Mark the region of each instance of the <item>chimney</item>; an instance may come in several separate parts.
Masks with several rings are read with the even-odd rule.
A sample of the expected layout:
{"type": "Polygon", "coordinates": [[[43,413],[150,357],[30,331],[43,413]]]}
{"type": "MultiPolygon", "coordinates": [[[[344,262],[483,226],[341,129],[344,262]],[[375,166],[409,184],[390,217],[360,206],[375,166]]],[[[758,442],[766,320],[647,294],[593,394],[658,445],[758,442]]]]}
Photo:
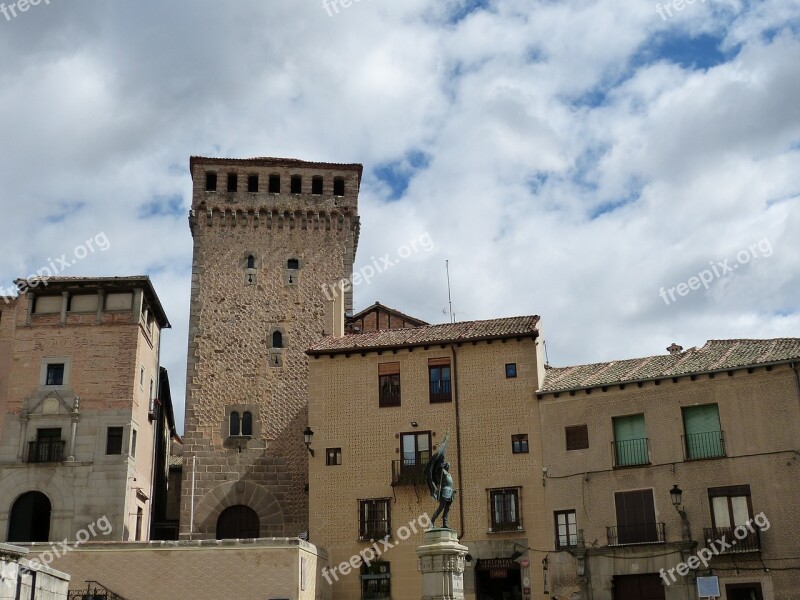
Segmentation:
{"type": "Polygon", "coordinates": [[[665,349],[672,355],[676,355],[680,354],[683,350],[683,347],[673,342],[670,346],[665,349]]]}

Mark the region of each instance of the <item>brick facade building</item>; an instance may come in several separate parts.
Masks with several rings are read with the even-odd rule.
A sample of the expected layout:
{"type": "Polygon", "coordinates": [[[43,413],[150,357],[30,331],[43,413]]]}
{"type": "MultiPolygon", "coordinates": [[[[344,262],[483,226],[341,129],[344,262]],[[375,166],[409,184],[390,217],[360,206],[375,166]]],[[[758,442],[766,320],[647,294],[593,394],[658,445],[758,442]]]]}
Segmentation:
{"type": "Polygon", "coordinates": [[[181,538],[291,537],[301,535],[308,528],[307,453],[302,434],[307,424],[307,348],[327,334],[344,332],[344,310],[351,308],[351,294],[330,294],[351,276],[359,234],[358,199],[362,165],[344,165],[266,158],[240,160],[193,157],[190,163],[194,189],[190,222],[194,243],[189,337],[181,527],[181,538]]]}

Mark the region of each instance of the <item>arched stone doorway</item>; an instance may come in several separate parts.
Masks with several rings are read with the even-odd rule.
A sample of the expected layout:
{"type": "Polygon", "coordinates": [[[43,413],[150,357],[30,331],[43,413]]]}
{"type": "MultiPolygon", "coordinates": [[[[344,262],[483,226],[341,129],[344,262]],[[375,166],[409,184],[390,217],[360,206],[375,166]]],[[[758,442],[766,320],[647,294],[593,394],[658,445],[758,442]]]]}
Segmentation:
{"type": "Polygon", "coordinates": [[[13,504],[9,516],[8,542],[49,542],[51,513],[52,507],[50,501],[46,495],[37,491],[30,491],[19,496],[13,504]]]}
{"type": "Polygon", "coordinates": [[[260,537],[260,520],[256,512],[252,509],[244,505],[235,505],[227,508],[221,512],[217,521],[216,532],[216,536],[218,540],[227,539],[243,539],[256,538],[260,537]]]}

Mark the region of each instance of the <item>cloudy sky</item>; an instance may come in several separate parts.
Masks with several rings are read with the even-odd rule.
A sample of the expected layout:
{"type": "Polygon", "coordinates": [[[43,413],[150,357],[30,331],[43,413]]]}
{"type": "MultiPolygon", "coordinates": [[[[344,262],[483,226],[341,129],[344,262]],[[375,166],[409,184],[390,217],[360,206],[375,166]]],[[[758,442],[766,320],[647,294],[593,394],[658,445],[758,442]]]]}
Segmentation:
{"type": "Polygon", "coordinates": [[[555,366],[659,354],[673,341],[689,348],[712,338],[800,337],[800,0],[656,2],[648,0],[364,0],[357,1],[285,0],[88,2],[84,0],[43,0],[25,10],[7,0],[0,16],[0,227],[0,287],[101,234],[110,242],[61,274],[68,275],[151,275],[174,327],[164,338],[163,354],[182,416],[191,257],[189,156],[272,156],[365,164],[360,203],[362,230],[357,269],[385,255],[412,254],[355,291],[357,310],[378,301],[435,323],[448,321],[445,261],[449,259],[454,313],[459,321],[526,314],[541,314],[549,361],[555,366]],[[434,248],[405,252],[412,240],[429,240],[434,248]]]}

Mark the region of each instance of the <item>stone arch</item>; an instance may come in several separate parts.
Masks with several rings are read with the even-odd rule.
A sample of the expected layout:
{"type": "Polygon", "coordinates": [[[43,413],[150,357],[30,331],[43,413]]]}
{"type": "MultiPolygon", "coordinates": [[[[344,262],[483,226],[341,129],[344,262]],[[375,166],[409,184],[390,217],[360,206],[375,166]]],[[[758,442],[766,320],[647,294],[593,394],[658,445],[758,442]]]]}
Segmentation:
{"type": "Polygon", "coordinates": [[[265,537],[284,537],[284,515],[279,503],[271,492],[265,487],[249,481],[232,481],[221,484],[204,495],[196,507],[195,516],[198,532],[208,539],[215,539],[217,522],[221,513],[227,508],[238,505],[243,505],[249,507],[258,515],[260,523],[260,536],[265,537]]]}
{"type": "Polygon", "coordinates": [[[39,492],[47,496],[51,504],[51,512],[50,535],[53,539],[60,539],[72,535],[74,512],[74,499],[72,495],[64,493],[64,490],[70,490],[72,484],[67,482],[60,474],[41,475],[41,469],[24,469],[5,477],[0,477],[0,536],[6,536],[8,532],[10,514],[13,504],[24,494],[30,492],[39,492]]]}

